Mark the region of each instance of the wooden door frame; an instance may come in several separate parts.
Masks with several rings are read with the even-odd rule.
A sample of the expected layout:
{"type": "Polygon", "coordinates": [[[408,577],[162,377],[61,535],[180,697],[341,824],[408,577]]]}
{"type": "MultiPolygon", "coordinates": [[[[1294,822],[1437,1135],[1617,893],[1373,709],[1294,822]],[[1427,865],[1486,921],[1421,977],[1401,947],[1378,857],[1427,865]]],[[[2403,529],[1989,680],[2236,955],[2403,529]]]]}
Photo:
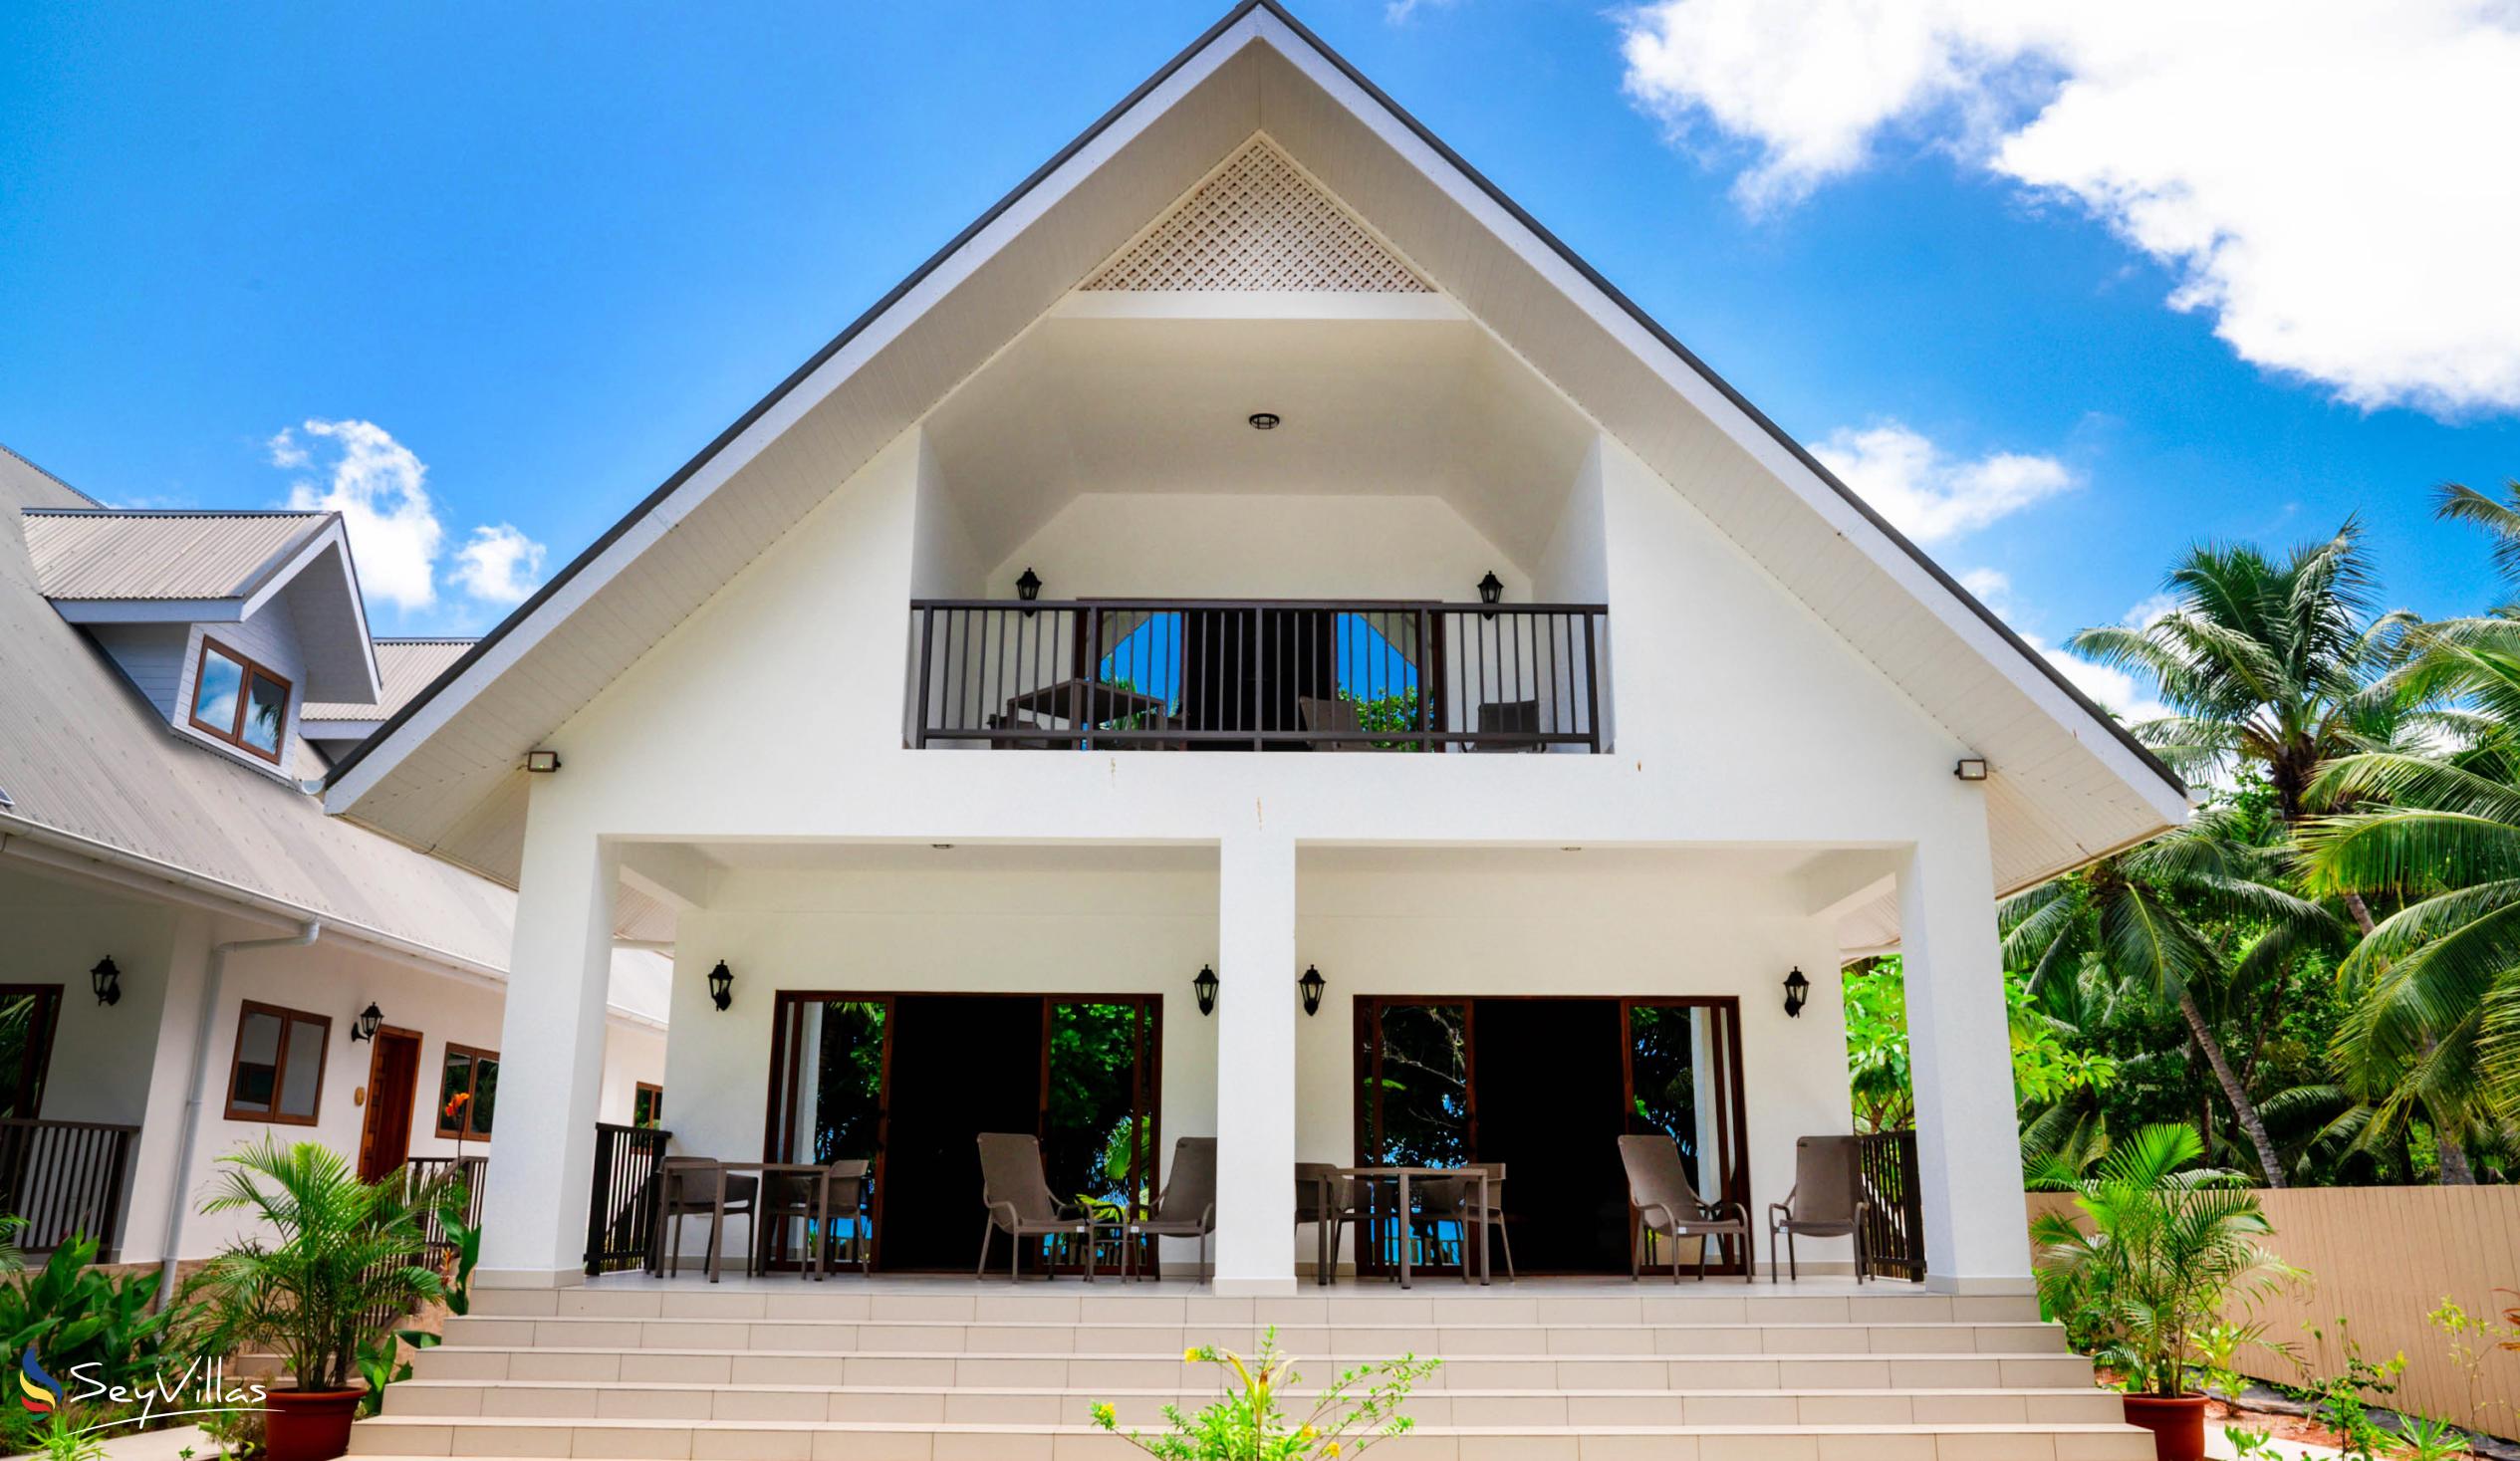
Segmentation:
{"type": "Polygon", "coordinates": [[[803,1041],[791,1038],[790,1026],[802,1020],[801,1007],[816,1003],[880,1004],[884,1010],[877,1096],[876,1147],[869,1171],[874,1188],[870,1210],[870,1268],[882,1269],[882,1210],[887,1190],[884,1174],[888,1149],[897,1001],[903,998],[1040,1000],[1041,1004],[1041,1078],[1036,1099],[1035,1135],[1046,1136],[1052,1011],[1058,1004],[1133,1003],[1140,1010],[1133,1092],[1145,1102],[1147,1139],[1140,1167],[1133,1161],[1133,1195],[1152,1187],[1160,1174],[1162,1021],[1163,995],[1158,992],[1036,993],[1031,991],[884,990],[877,991],[782,989],[775,992],[762,1159],[791,1160],[784,1146],[794,1126],[803,1041]]]}
{"type": "Polygon", "coordinates": [[[409,1097],[404,1115],[406,1128],[404,1157],[407,1162],[412,1133],[408,1128],[417,1116],[416,1095],[421,1072],[425,1044],[423,1032],[380,1024],[372,1040],[371,1064],[366,1083],[367,1100],[362,1112],[362,1138],[358,1161],[364,1180],[378,1180],[384,1174],[380,1170],[375,1178],[363,1175],[369,1171],[379,1076],[386,1038],[409,1040],[413,1047],[409,1097]]]}
{"type": "MultiPolygon", "coordinates": [[[[1633,1010],[1638,1007],[1702,1008],[1717,1012],[1723,1038],[1710,1044],[1718,1089],[1716,1165],[1724,1186],[1717,1199],[1739,1202],[1745,1214],[1751,1210],[1750,1166],[1745,1144],[1746,1095],[1739,995],[1577,994],[1362,994],[1354,996],[1356,1038],[1350,1090],[1361,1094],[1371,1073],[1377,1117],[1383,1102],[1380,1043],[1372,1040],[1369,1013],[1392,1005],[1462,1005],[1467,1160],[1483,1160],[1479,1145],[1476,1005],[1482,1001],[1502,1003],[1540,1001],[1614,1003],[1618,1009],[1622,1094],[1621,1122],[1623,1130],[1634,1123],[1635,1092],[1633,1010]]],[[[1358,1099],[1352,1124],[1354,1160],[1361,1165],[1373,1159],[1367,1148],[1367,1113],[1358,1099]]],[[[1740,1265],[1709,1266],[1708,1273],[1741,1274],[1750,1262],[1751,1246],[1745,1241],[1740,1265]]]]}

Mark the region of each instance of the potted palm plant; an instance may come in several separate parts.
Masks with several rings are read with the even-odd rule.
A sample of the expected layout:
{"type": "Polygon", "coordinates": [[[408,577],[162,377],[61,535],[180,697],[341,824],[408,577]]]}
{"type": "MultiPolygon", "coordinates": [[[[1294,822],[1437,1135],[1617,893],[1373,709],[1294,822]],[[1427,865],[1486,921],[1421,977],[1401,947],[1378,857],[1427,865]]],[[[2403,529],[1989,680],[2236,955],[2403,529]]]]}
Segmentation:
{"type": "Polygon", "coordinates": [[[325,1461],[346,1453],[351,1422],[364,1392],[354,1381],[363,1349],[420,1303],[440,1296],[443,1281],[426,1263],[419,1216],[432,1194],[397,1174],[376,1183],[362,1182],[342,1156],[317,1143],[281,1144],[269,1137],[256,1146],[219,1158],[225,1168],[203,1213],[247,1212],[261,1219],[261,1228],[236,1240],[211,1259],[191,1290],[207,1301],[209,1321],[205,1337],[219,1354],[258,1348],[284,1357],[294,1386],[268,1393],[265,1444],[269,1461],[325,1461]]]}
{"type": "Polygon", "coordinates": [[[2203,1456],[2204,1394],[2191,1392],[2188,1382],[2203,1360],[2196,1340],[2225,1320],[2226,1306],[2245,1308],[2296,1274],[2255,1240],[2272,1232],[2255,1194],[2236,1172],[2191,1165],[2202,1156],[2202,1141],[2189,1125],[2148,1124],[2099,1160],[2090,1172],[2057,1183],[2075,1192],[2080,1221],[2057,1211],[2040,1215],[2032,1230],[2043,1310],[2066,1325],[2076,1346],[2121,1376],[2127,1420],[2153,1432],[2156,1461],[2196,1461],[2203,1456]]]}

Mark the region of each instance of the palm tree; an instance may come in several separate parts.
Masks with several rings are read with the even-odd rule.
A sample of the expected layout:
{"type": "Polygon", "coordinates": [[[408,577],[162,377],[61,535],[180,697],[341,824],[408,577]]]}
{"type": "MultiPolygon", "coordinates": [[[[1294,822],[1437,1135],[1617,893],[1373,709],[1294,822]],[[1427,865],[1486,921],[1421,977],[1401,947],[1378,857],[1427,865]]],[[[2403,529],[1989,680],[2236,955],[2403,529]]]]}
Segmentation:
{"type": "MultiPolygon", "coordinates": [[[[2070,648],[2100,663],[2150,675],[2171,715],[2135,726],[2137,735],[2191,781],[2228,778],[2245,764],[2262,768],[2286,829],[2297,828],[2313,810],[2311,789],[2320,764],[2334,757],[2393,743],[2399,729],[2395,700],[2370,693],[2410,614],[2374,614],[2375,583],[2356,522],[2350,518],[2332,539],[2296,549],[2279,565],[2255,547],[2202,544],[2193,548],[2164,581],[2174,606],[2144,625],[2090,627],[2069,638],[2070,648]]],[[[2358,895],[2348,892],[2345,903],[2359,927],[2368,932],[2374,921],[2358,895]]]]}
{"type": "Polygon", "coordinates": [[[2199,1002],[2198,989],[2226,979],[2239,988],[2269,982],[2297,955],[2341,941],[2343,929],[2326,908],[2283,887],[2282,851],[2250,837],[2243,816],[2228,808],[2202,814],[2188,828],[2092,864],[2078,874],[2041,884],[2006,901],[1998,912],[2007,968],[2026,970],[2033,994],[2049,979],[2075,978],[2087,960],[2099,964],[2115,980],[2148,989],[2176,1008],[2214,1076],[2270,1186],[2283,1186],[2285,1167],[2243,1081],[2234,1069],[2199,1002]],[[2249,933],[2234,959],[2197,920],[2219,920],[2249,933]]]}
{"type": "Polygon", "coordinates": [[[2395,677],[2414,695],[2452,697],[2488,728],[2480,739],[2437,756],[2377,751],[2341,758],[2322,771],[2316,793],[2365,807],[2315,821],[2302,830],[2305,871],[2313,889],[2387,894],[2407,904],[2374,928],[2340,969],[2364,991],[2336,1040],[2334,1054],[2351,1087],[2376,1096],[2384,1129],[2394,1129],[2416,1107],[2428,1114],[2443,1152],[2445,1180],[2464,1140],[2520,1116],[2520,763],[2509,753],[2508,727],[2520,726],[2520,621],[2484,618],[2424,627],[2418,651],[2395,677]]]}
{"type": "MultiPolygon", "coordinates": [[[[2495,568],[2508,585],[2520,590],[2520,478],[2506,482],[2501,500],[2460,484],[2445,484],[2436,495],[2435,516],[2443,520],[2465,523],[2482,529],[2493,541],[2492,555],[2495,568]]],[[[2492,610],[2498,617],[2520,616],[2520,605],[2506,604],[2492,610]]]]}

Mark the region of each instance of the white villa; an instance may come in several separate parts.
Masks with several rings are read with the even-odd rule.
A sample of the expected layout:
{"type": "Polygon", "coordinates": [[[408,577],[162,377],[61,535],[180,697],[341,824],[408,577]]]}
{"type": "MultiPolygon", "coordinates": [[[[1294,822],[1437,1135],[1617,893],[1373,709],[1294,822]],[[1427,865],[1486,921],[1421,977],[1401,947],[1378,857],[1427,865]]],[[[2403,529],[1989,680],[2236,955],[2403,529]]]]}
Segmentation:
{"type": "MultiPolygon", "coordinates": [[[[336,524],[242,523],[291,545],[288,587],[181,552],[115,570],[103,610],[53,581],[63,523],[117,536],[116,563],[169,537],[156,517],[93,512],[15,471],[36,570],[7,555],[10,593],[47,601],[62,643],[42,664],[132,702],[115,741],[66,733],[34,769],[0,759],[9,795],[0,893],[47,931],[0,951],[7,979],[119,960],[125,1005],[92,1013],[72,989],[60,1044],[128,1077],[80,1084],[81,1116],[136,1122],[142,1155],[172,1141],[202,1052],[216,1099],[239,1011],[274,1005],[335,1021],[320,1135],[354,1140],[341,1029],[374,1000],[437,1074],[444,1043],[503,1053],[476,1307],[354,1440],[371,1453],[599,1456],[1108,1456],[1082,1406],[1115,1395],[1129,1414],[1207,1386],[1177,1350],[1276,1322],[1315,1355],[1437,1350],[1448,1361],[1397,1456],[2148,1456],[2032,1304],[1994,901],[2183,821],[2186,791],[2102,710],[1696,358],[1272,0],[1247,0],[921,266],[475,644],[370,646],[336,524]],[[1852,1130],[1839,968],[1890,946],[1904,952],[1917,1115],[1911,1163],[1870,1173],[1884,1279],[1860,1286],[1846,1238],[1804,1238],[1791,1286],[1689,1240],[1640,1246],[1620,1138],[1667,1140],[1699,1194],[1764,1216],[1796,1184],[1796,1140],[1852,1130]],[[1032,1135],[1053,1195],[1120,1206],[1154,1198],[1181,1138],[1213,1138],[1213,1235],[1162,1240],[1152,1286],[1070,1276],[1096,1244],[1034,1251],[1019,1285],[984,1207],[976,1135],[1032,1135]],[[683,1229],[681,1277],[641,1272],[662,1156],[869,1166],[870,1233],[817,1284],[796,1231],[724,1219],[724,1278],[703,1278],[710,1215],[683,1229]],[[1452,1167],[1493,1162],[1517,1276],[1469,1284],[1478,1244],[1348,1227],[1330,1254],[1297,1221],[1296,1165],[1452,1167]],[[186,717],[205,641],[288,683],[285,774],[186,717]],[[151,810],[180,796],[190,829],[181,893],[121,862],[151,810]],[[311,948],[216,955],[251,909],[323,924],[311,948]],[[670,954],[660,1011],[630,995],[642,949],[670,954]],[[372,735],[328,756],[301,695],[372,735]],[[322,819],[292,783],[321,775],[322,819]]],[[[151,1254],[175,1170],[136,1178],[124,1252],[151,1254]]],[[[56,715],[12,671],[4,753],[56,715]]],[[[201,1118],[204,1152],[237,1137],[233,1095],[201,1118]]]]}

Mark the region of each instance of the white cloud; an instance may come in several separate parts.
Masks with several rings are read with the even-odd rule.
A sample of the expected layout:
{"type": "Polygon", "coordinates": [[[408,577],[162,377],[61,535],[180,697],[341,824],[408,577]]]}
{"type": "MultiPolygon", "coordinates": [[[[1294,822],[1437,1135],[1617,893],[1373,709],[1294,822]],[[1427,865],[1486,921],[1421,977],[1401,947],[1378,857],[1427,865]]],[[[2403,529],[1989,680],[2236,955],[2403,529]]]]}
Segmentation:
{"type": "Polygon", "coordinates": [[[2074,485],[2076,476],[2060,461],[2050,456],[1997,452],[1964,462],[1947,457],[1928,438],[1892,419],[1860,430],[1841,428],[1811,447],[1815,456],[1882,514],[1918,543],[1936,543],[1974,531],[2074,485]]]}
{"type": "Polygon", "coordinates": [[[1682,139],[1710,133],[1751,149],[1735,192],[1754,211],[1793,203],[1830,178],[1863,167],[1888,131],[1943,147],[2039,196],[2070,199],[2178,275],[2172,308],[2210,312],[2218,335],[2245,361],[2319,381],[2355,405],[2412,404],[2438,413],[2520,408],[2520,289],[2512,286],[2509,242],[2520,235],[2520,166],[2513,163],[2511,98],[2520,91],[2520,11],[2507,0],[2220,0],[2203,6],[2179,0],[1654,0],[1623,15],[1627,91],[1682,139]]]}
{"type": "MultiPolygon", "coordinates": [[[[344,518],[362,587],[367,597],[406,611],[429,609],[437,605],[437,567],[446,534],[426,485],[427,466],[386,430],[369,421],[311,419],[269,437],[264,448],[275,467],[315,473],[292,482],[287,504],[294,509],[340,512],[344,518]]],[[[474,600],[499,606],[522,601],[539,583],[546,549],[510,524],[476,527],[458,552],[450,583],[474,600]]]]}
{"type": "Polygon", "coordinates": [[[293,468],[311,466],[318,451],[331,457],[328,480],[302,479],[292,484],[289,506],[343,513],[364,591],[405,610],[430,609],[436,601],[433,567],[444,534],[425,486],[425,465],[383,429],[368,421],[308,419],[301,428],[311,440],[303,444],[287,429],[266,443],[274,465],[293,468]]]}
{"type": "Polygon", "coordinates": [[[457,552],[451,580],[472,597],[490,603],[512,605],[521,602],[539,586],[546,549],[510,524],[475,526],[469,539],[457,552]]]}

